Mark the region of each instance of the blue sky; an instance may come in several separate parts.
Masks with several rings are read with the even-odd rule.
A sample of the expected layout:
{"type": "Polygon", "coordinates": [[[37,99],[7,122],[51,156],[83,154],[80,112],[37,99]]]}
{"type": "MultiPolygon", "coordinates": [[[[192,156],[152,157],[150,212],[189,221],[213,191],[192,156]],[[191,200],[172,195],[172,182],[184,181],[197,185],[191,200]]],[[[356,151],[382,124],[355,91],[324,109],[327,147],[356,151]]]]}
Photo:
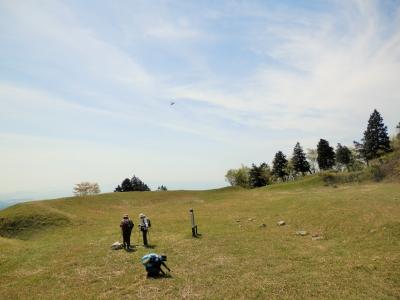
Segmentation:
{"type": "Polygon", "coordinates": [[[400,119],[400,1],[88,1],[0,1],[0,200],[19,198],[27,199],[70,195],[74,184],[83,181],[97,181],[104,192],[110,191],[125,178],[134,174],[154,188],[162,184],[172,189],[202,189],[225,186],[224,175],[228,169],[253,163],[270,162],[278,149],[289,155],[298,140],[305,149],[315,147],[320,138],[325,138],[334,146],[339,142],[350,146],[353,140],[360,140],[370,114],[374,108],[380,111],[391,135],[400,119]]]}

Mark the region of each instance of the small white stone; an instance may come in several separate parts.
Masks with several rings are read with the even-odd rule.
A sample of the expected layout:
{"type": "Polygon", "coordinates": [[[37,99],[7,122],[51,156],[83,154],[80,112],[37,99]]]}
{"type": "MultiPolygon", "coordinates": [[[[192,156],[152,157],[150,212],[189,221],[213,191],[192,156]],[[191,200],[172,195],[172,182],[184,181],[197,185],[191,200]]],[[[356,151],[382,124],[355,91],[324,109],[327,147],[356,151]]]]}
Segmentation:
{"type": "Polygon", "coordinates": [[[301,231],[303,230],[299,231],[296,231],[297,236],[298,235],[305,236],[308,234],[307,231],[301,231]]]}

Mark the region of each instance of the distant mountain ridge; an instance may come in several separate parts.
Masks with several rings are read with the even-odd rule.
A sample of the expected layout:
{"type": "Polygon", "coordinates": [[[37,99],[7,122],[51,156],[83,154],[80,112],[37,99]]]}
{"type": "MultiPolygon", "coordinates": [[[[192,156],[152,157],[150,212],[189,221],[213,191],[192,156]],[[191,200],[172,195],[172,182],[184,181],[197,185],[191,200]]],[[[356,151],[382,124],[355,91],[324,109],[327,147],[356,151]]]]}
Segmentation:
{"type": "Polygon", "coordinates": [[[15,204],[22,202],[30,201],[32,199],[26,198],[22,198],[20,199],[16,199],[4,200],[0,200],[0,210],[4,209],[15,204]]]}
{"type": "Polygon", "coordinates": [[[10,206],[14,204],[15,202],[4,201],[0,201],[0,210],[1,210],[10,206]]]}

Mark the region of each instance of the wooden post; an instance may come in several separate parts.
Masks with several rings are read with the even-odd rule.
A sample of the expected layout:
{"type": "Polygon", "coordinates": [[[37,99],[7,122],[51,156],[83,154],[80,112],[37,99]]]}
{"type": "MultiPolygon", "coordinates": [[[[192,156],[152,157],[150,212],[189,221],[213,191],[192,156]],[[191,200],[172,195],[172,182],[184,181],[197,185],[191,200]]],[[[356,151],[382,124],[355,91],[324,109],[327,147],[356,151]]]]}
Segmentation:
{"type": "Polygon", "coordinates": [[[197,237],[198,235],[197,229],[197,225],[195,224],[194,211],[192,207],[189,211],[190,213],[191,223],[192,231],[192,235],[193,237],[197,237]]]}

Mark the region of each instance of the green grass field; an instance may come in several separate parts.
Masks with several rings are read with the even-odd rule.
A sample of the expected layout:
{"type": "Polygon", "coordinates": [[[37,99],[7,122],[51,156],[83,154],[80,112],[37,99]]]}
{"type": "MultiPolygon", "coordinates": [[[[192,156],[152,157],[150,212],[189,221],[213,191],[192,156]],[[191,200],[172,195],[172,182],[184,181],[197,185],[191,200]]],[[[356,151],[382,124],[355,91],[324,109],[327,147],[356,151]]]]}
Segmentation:
{"type": "Polygon", "coordinates": [[[205,191],[189,191],[113,193],[87,197],[35,202],[16,205],[0,212],[0,299],[107,299],[116,298],[151,299],[193,299],[197,298],[216,299],[300,299],[304,298],[327,299],[400,299],[400,184],[395,182],[340,185],[336,188],[323,185],[318,177],[309,177],[303,181],[251,190],[233,188],[205,191]],[[154,249],[139,247],[136,252],[110,251],[110,245],[120,239],[119,223],[123,213],[129,213],[135,222],[134,243],[138,244],[137,216],[142,211],[153,220],[149,239],[154,249]],[[172,270],[170,278],[147,279],[140,259],[145,253],[154,252],[168,254],[168,265],[172,270]],[[188,209],[194,207],[201,238],[192,239],[188,209]],[[300,237],[294,233],[298,230],[306,230],[310,235],[300,237]],[[324,240],[312,240],[313,233],[323,236],[324,240]],[[286,226],[276,226],[280,219],[286,221],[286,226]]]}

